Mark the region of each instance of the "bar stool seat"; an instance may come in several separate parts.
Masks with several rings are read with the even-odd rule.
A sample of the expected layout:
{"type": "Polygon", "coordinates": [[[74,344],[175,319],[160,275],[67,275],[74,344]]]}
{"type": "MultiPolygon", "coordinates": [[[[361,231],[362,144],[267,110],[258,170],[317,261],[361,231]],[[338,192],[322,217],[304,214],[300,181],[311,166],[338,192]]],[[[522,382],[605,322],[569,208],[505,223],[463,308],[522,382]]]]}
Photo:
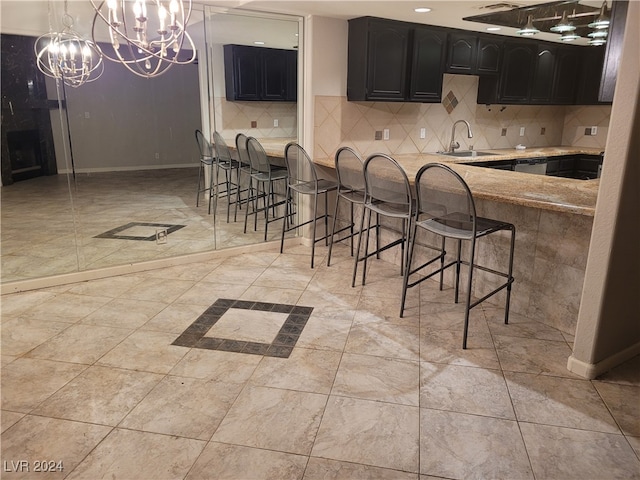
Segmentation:
{"type": "Polygon", "coordinates": [[[404,275],[400,317],[404,312],[407,290],[436,275],[440,274],[440,289],[443,289],[443,275],[445,270],[455,266],[455,303],[458,303],[461,264],[468,266],[468,280],[466,294],[463,339],[463,350],[467,348],[469,318],[471,309],[506,288],[505,313],[505,324],[508,323],[511,289],[514,278],[512,274],[515,240],[515,226],[507,222],[477,216],[474,198],[468,186],[462,177],[447,165],[431,163],[421,167],[416,176],[415,182],[417,201],[417,209],[412,223],[407,267],[404,275]],[[510,231],[510,248],[507,271],[502,271],[476,264],[476,248],[478,239],[499,231],[510,231]],[[419,230],[426,231],[441,237],[442,242],[441,247],[427,247],[437,251],[439,253],[416,268],[411,267],[414,255],[417,235],[419,230]],[[475,301],[471,302],[473,276],[476,268],[505,279],[502,283],[475,301]],[[446,263],[446,239],[457,240],[457,251],[454,259],[446,263]],[[462,260],[462,241],[470,242],[469,257],[467,261],[462,260]],[[431,269],[425,274],[423,269],[439,261],[439,266],[435,270],[431,269]],[[421,274],[417,279],[410,281],[417,273],[421,274]]]}

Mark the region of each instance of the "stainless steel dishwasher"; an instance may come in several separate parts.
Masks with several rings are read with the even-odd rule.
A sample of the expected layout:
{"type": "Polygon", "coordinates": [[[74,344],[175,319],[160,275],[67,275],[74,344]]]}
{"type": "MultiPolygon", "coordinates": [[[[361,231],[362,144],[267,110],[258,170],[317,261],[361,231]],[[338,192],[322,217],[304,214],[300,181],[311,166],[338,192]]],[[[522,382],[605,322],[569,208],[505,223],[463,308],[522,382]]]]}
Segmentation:
{"type": "Polygon", "coordinates": [[[517,159],[514,163],[513,170],[519,172],[535,174],[544,175],[546,174],[547,164],[547,157],[535,157],[537,158],[517,159]]]}

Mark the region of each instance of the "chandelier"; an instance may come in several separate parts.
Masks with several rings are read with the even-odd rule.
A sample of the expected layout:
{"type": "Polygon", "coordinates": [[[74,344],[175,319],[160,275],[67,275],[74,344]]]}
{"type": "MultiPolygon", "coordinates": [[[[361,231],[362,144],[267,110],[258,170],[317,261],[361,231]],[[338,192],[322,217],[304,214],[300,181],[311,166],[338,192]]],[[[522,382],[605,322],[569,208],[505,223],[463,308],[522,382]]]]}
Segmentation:
{"type": "Polygon", "coordinates": [[[106,48],[102,48],[103,55],[109,60],[120,63],[136,75],[147,78],[161,75],[174,64],[189,64],[195,60],[196,52],[194,43],[186,29],[191,13],[191,0],[105,0],[100,2],[91,0],[95,13],[93,21],[92,34],[94,42],[96,42],[97,27],[107,28],[111,48],[108,53],[106,48]]]}
{"type": "Polygon", "coordinates": [[[73,18],[67,13],[67,1],[65,0],[62,21],[64,28],[59,32],[50,32],[39,37],[34,44],[37,66],[42,73],[50,77],[63,80],[64,84],[73,87],[77,87],[86,83],[94,81],[100,77],[104,69],[102,55],[95,43],[85,39],[73,30],[73,18]]]}

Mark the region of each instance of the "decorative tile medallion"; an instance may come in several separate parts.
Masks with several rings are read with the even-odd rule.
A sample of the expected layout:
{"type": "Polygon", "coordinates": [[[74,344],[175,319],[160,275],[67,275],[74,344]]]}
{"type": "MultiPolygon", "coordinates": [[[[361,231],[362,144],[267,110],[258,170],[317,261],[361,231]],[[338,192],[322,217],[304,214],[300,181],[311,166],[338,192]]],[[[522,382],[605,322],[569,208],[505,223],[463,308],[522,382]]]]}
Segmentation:
{"type": "MultiPolygon", "coordinates": [[[[218,299],[189,326],[172,344],[179,346],[259,355],[284,358],[289,357],[313,310],[313,307],[257,302],[229,299],[218,299]],[[215,337],[207,334],[214,326],[230,309],[247,310],[254,312],[266,312],[283,315],[283,324],[271,342],[260,342],[247,340],[215,337]]],[[[260,328],[259,324],[254,328],[260,328]]]]}
{"type": "Polygon", "coordinates": [[[151,241],[156,241],[157,239],[158,231],[163,231],[163,237],[186,226],[184,225],[178,225],[158,223],[131,222],[124,225],[95,236],[93,238],[121,239],[126,240],[151,241]],[[135,234],[149,229],[153,229],[153,233],[150,235],[145,235],[135,234]],[[128,235],[127,230],[132,230],[128,235]]]}

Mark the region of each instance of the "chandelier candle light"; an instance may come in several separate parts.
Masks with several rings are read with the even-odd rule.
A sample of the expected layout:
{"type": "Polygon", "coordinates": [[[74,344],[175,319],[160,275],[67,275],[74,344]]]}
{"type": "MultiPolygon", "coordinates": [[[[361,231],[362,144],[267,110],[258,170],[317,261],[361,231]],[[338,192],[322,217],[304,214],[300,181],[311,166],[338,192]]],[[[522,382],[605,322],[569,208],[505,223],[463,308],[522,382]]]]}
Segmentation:
{"type": "Polygon", "coordinates": [[[95,43],[98,24],[108,28],[108,37],[113,51],[111,55],[102,49],[104,56],[109,60],[120,63],[136,75],[147,78],[159,76],[174,64],[189,64],[195,60],[196,52],[194,43],[186,30],[191,12],[191,0],[137,0],[133,2],[125,0],[108,0],[100,2],[91,0],[95,13],[92,31],[93,39],[95,43]],[[151,9],[155,9],[155,15],[151,14],[151,9]],[[186,51],[190,53],[179,56],[186,51]]]}
{"type": "Polygon", "coordinates": [[[61,20],[64,26],[61,32],[50,32],[39,37],[34,44],[37,66],[42,73],[50,77],[63,80],[64,84],[73,87],[77,87],[89,82],[94,81],[100,77],[104,70],[104,66],[100,50],[95,43],[85,39],[72,29],[73,19],[67,12],[67,3],[65,0],[65,12],[61,20]]]}

